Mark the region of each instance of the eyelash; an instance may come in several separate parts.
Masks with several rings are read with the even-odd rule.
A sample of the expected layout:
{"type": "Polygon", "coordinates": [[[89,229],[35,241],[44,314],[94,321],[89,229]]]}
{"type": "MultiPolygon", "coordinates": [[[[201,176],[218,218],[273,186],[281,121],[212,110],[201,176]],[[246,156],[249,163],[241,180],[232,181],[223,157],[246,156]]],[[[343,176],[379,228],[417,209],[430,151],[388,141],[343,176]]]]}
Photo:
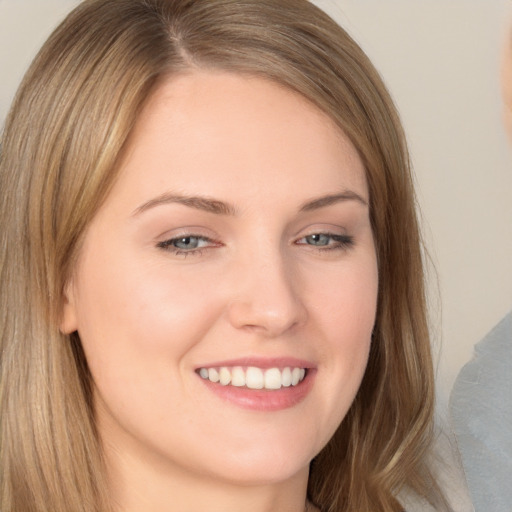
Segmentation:
{"type": "Polygon", "coordinates": [[[316,232],[301,238],[300,240],[303,240],[314,237],[319,237],[323,236],[328,238],[335,243],[329,245],[325,245],[315,246],[311,244],[298,244],[301,245],[309,245],[315,250],[323,252],[327,251],[346,250],[351,249],[354,245],[354,238],[349,235],[343,235],[335,234],[327,232],[316,232]]]}
{"type": "MultiPolygon", "coordinates": [[[[205,250],[216,247],[218,247],[223,244],[205,236],[193,234],[187,234],[182,236],[172,238],[158,243],[157,247],[172,253],[177,256],[201,256],[205,250]],[[199,243],[204,242],[208,244],[206,247],[199,248],[185,249],[174,246],[181,241],[189,240],[191,239],[197,239],[199,243]]],[[[303,237],[296,241],[295,244],[308,246],[313,250],[320,252],[337,251],[344,251],[348,250],[354,246],[354,238],[349,235],[342,235],[325,232],[317,232],[303,237]],[[316,246],[312,244],[304,243],[300,243],[300,241],[322,236],[330,238],[327,245],[316,246]]]]}
{"type": "Polygon", "coordinates": [[[165,250],[170,252],[174,255],[188,257],[186,256],[193,255],[198,256],[202,255],[203,251],[212,247],[220,246],[221,244],[207,237],[201,235],[189,234],[185,234],[187,235],[180,236],[163,241],[158,243],[157,246],[158,247],[165,250]],[[189,239],[196,239],[201,242],[207,242],[208,246],[203,248],[183,249],[175,246],[174,244],[189,239]]]}

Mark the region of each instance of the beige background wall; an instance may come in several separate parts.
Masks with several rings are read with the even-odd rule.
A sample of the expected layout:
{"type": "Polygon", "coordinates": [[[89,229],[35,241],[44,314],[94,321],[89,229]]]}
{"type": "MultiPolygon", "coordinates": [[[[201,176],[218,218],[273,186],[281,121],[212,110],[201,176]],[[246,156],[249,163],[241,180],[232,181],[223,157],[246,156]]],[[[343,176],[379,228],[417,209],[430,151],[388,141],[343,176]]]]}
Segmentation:
{"type": "MultiPolygon", "coordinates": [[[[434,278],[431,283],[434,334],[438,343],[442,343],[439,371],[441,405],[445,402],[459,369],[472,355],[473,347],[512,307],[512,159],[502,127],[499,76],[500,49],[510,11],[510,0],[316,0],[318,4],[337,19],[365,49],[383,75],[397,102],[409,137],[413,161],[417,175],[418,191],[424,221],[426,242],[439,276],[439,301],[434,278]]],[[[76,4],[76,0],[0,0],[0,122],[4,117],[16,87],[34,53],[61,17],[76,4]]]]}

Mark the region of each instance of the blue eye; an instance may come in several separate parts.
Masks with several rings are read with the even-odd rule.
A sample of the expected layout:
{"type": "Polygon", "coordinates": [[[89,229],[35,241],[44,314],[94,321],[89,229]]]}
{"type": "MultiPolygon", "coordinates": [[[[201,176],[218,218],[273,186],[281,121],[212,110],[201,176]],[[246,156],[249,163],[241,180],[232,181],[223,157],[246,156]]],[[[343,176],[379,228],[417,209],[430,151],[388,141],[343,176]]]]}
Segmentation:
{"type": "Polygon", "coordinates": [[[166,240],[157,244],[157,247],[167,250],[176,254],[183,255],[192,254],[201,252],[201,250],[214,245],[216,243],[206,237],[195,235],[187,235],[166,240]]]}
{"type": "Polygon", "coordinates": [[[326,234],[320,233],[319,234],[315,234],[311,235],[305,237],[306,242],[308,245],[321,246],[325,246],[329,245],[330,242],[332,237],[326,234]]]}
{"type": "Polygon", "coordinates": [[[302,238],[296,242],[300,245],[308,245],[321,250],[325,250],[346,249],[354,245],[353,237],[348,235],[341,235],[326,233],[315,233],[302,238]]]}
{"type": "Polygon", "coordinates": [[[180,238],[174,239],[171,241],[173,246],[179,249],[183,250],[187,250],[198,249],[200,242],[200,238],[195,236],[187,236],[180,238]]]}

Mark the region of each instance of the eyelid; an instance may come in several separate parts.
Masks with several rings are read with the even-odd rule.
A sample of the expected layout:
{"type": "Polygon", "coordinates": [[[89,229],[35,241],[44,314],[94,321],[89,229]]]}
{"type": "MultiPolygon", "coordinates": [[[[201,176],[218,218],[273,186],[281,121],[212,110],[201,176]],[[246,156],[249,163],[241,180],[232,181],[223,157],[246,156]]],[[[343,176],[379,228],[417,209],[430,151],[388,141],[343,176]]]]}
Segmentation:
{"type": "Polygon", "coordinates": [[[182,230],[182,232],[177,233],[173,236],[168,236],[164,239],[156,243],[156,247],[172,254],[183,256],[194,255],[199,255],[205,250],[222,246],[221,242],[210,236],[187,230],[182,230]],[[189,248],[191,249],[176,247],[174,244],[186,238],[191,239],[197,239],[206,242],[207,246],[189,248]]]}
{"type": "Polygon", "coordinates": [[[306,246],[314,250],[320,251],[343,250],[350,249],[354,244],[354,237],[344,233],[337,233],[327,230],[322,230],[313,230],[309,233],[296,239],[294,243],[297,245],[306,246]],[[326,245],[316,245],[301,241],[316,235],[322,235],[330,238],[335,243],[330,243],[326,245]]]}

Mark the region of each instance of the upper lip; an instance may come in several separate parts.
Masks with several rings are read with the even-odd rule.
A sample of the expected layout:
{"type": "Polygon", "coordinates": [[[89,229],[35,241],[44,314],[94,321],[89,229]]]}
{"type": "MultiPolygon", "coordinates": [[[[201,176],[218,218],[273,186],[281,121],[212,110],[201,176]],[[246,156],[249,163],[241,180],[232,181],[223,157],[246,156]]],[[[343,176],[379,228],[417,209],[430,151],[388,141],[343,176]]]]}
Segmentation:
{"type": "Polygon", "coordinates": [[[300,368],[311,369],[316,367],[316,365],[310,361],[293,357],[273,357],[269,358],[265,357],[252,357],[248,356],[234,359],[210,362],[197,366],[197,369],[204,368],[233,367],[256,367],[264,369],[273,368],[284,368],[288,367],[293,368],[300,368]]]}

